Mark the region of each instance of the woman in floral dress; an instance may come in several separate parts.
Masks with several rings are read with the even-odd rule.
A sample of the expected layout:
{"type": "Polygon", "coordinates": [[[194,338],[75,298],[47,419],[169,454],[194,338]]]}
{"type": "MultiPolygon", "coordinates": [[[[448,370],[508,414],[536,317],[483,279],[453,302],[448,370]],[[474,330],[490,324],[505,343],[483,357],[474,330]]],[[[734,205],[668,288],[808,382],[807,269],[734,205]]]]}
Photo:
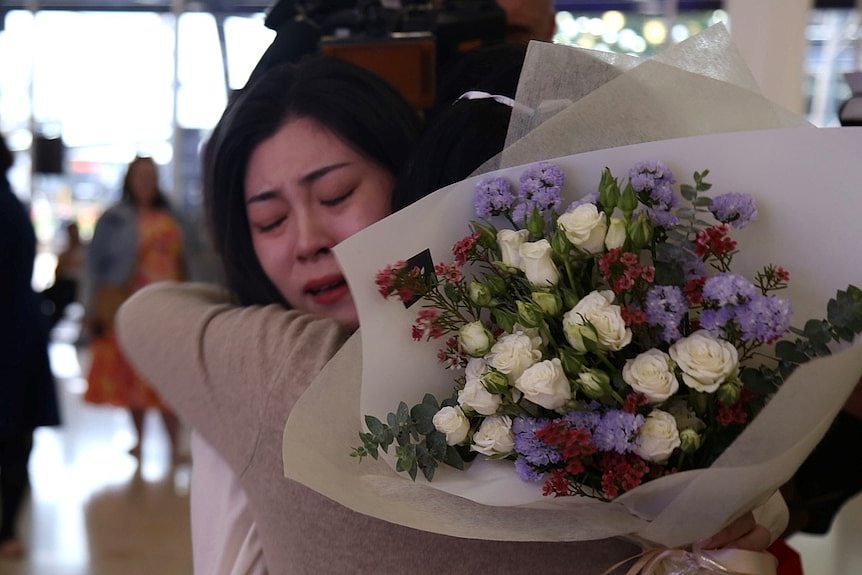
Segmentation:
{"type": "Polygon", "coordinates": [[[91,343],[92,361],[88,376],[88,388],[84,398],[87,402],[125,407],[130,410],[137,434],[131,454],[140,458],[145,411],[153,407],[160,411],[172,445],[172,453],[176,457],[178,420],[151,388],[129,364],[118,347],[113,326],[114,315],[120,304],[134,292],[151,283],[166,280],[183,280],[187,267],[185,262],[184,235],[180,218],[173,213],[159,187],[156,164],[151,158],[137,157],[130,163],[124,180],[122,200],[107,210],[97,223],[88,256],[88,268],[90,293],[87,318],[93,339],[91,343]]]}

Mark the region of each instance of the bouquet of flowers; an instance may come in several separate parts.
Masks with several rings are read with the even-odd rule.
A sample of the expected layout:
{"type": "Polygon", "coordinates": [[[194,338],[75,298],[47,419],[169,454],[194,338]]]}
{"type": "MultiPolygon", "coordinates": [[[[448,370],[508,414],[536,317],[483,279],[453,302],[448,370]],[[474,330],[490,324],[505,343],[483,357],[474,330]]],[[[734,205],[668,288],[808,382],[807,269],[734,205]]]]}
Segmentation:
{"type": "Polygon", "coordinates": [[[829,342],[851,341],[862,329],[862,291],[852,285],[829,302],[825,319],[810,319],[802,329],[790,328],[791,301],[774,294],[786,288],[791,275],[782,267],[768,262],[751,280],[734,272],[733,259],[738,250],[730,231],[744,228],[759,215],[752,196],[731,192],[709,197],[708,171],[695,172],[691,183],[678,186],[672,171],[660,161],[637,162],[622,181],[605,168],[597,189],[563,209],[564,170],[547,161],[524,168],[515,187],[505,176],[484,177],[475,184],[475,213],[483,220],[471,222],[472,233],[453,245],[454,260],[426,269],[401,261],[378,272],[376,280],[381,296],[421,306],[412,329],[413,340],[440,340],[439,362],[458,373],[451,396],[442,399],[430,394],[412,408],[403,402],[384,422],[370,414],[353,455],[361,458],[394,448],[398,470],[432,480],[440,462],[461,469],[476,456],[507,460],[522,480],[542,483],[543,495],[582,495],[609,500],[647,481],[687,469],[708,467],[734,440],[799,364],[830,353],[829,342]]]}
{"type": "Polygon", "coordinates": [[[790,477],[823,436],[862,372],[862,354],[855,348],[825,357],[858,331],[859,291],[835,289],[862,281],[857,269],[847,264],[846,247],[862,243],[856,159],[862,152],[862,131],[816,129],[761,97],[723,28],[711,28],[651,60],[642,61],[561,46],[531,43],[521,77],[506,150],[472,177],[442,189],[334,247],[356,303],[362,326],[303,393],[286,422],[283,449],[285,475],[356,511],[405,526],[453,536],[508,541],[569,541],[633,535],[654,545],[682,546],[712,535],[741,514],[762,504],[790,477]],[[790,301],[796,318],[819,318],[790,328],[790,301]],[[726,192],[745,191],[757,200],[758,222],[753,201],[726,192]],[[698,173],[692,181],[678,186],[676,175],[698,173]],[[346,454],[368,455],[360,465],[346,454]]]}

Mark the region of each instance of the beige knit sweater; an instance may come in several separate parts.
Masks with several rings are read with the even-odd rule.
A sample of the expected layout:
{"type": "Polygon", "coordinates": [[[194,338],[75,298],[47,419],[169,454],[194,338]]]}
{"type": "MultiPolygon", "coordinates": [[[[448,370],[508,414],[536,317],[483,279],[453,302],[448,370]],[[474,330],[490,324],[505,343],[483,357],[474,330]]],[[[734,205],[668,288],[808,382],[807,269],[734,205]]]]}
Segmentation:
{"type": "Polygon", "coordinates": [[[120,310],[117,321],[121,345],[133,363],[183,419],[219,451],[241,479],[261,538],[266,562],[272,574],[457,574],[498,572],[508,574],[599,574],[612,564],[638,552],[637,546],[615,539],[576,543],[521,543],[480,541],[442,536],[394,525],[352,511],[283,476],[281,438],[288,414],[308,384],[347,338],[335,322],[275,306],[238,308],[226,304],[223,292],[204,285],[163,283],[138,291],[120,310]]]}

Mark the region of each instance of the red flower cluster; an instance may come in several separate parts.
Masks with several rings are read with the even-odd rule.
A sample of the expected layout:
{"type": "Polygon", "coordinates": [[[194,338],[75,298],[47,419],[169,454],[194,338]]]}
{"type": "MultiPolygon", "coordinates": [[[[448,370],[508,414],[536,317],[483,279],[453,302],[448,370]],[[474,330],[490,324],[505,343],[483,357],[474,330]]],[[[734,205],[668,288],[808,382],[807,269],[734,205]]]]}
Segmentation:
{"type": "Polygon", "coordinates": [[[471,255],[474,255],[476,244],[480,236],[479,232],[475,232],[459,241],[453,246],[452,252],[459,267],[463,267],[466,263],[471,255]]]}
{"type": "Polygon", "coordinates": [[[611,250],[601,258],[598,263],[600,272],[617,295],[632,288],[640,278],[647,283],[653,283],[655,276],[655,268],[651,266],[642,266],[636,253],[628,252],[623,252],[619,247],[611,250]]]}
{"type": "Polygon", "coordinates": [[[443,262],[437,264],[435,267],[435,274],[449,283],[455,284],[462,280],[462,274],[459,266],[449,263],[443,262]]]}
{"type": "Polygon", "coordinates": [[[601,458],[600,465],[602,472],[602,489],[606,497],[613,498],[640,485],[650,469],[648,464],[634,453],[620,454],[613,452],[605,452],[601,458]]]}
{"type": "Polygon", "coordinates": [[[442,337],[447,331],[437,323],[440,318],[440,312],[435,309],[423,309],[417,315],[417,319],[412,328],[412,338],[416,341],[435,339],[442,337]]]}
{"type": "Polygon", "coordinates": [[[382,297],[387,298],[395,294],[402,301],[408,301],[414,298],[418,293],[422,293],[425,288],[420,268],[415,267],[408,271],[406,271],[406,261],[399,261],[394,264],[387,267],[377,273],[375,280],[378,290],[382,297]]]}
{"type": "Polygon", "coordinates": [[[558,420],[550,423],[535,433],[536,438],[546,444],[559,450],[566,461],[580,457],[594,454],[597,450],[592,443],[591,433],[586,429],[572,426],[566,422],[558,420]]]}
{"type": "Polygon", "coordinates": [[[632,306],[626,306],[621,309],[621,317],[627,326],[634,326],[642,324],[646,322],[646,313],[642,310],[632,306]]]}
{"type": "Polygon", "coordinates": [[[535,433],[536,438],[540,441],[559,450],[565,461],[565,468],[551,471],[549,477],[543,485],[543,495],[550,495],[565,496],[576,494],[571,488],[570,478],[584,473],[586,467],[581,458],[595,453],[596,449],[592,443],[591,433],[586,429],[574,427],[563,421],[554,421],[535,433]]]}
{"type": "Polygon", "coordinates": [[[730,227],[726,224],[717,224],[699,232],[696,237],[694,250],[696,255],[702,258],[710,254],[719,257],[726,255],[734,251],[738,243],[729,236],[730,227]]]}
{"type": "Polygon", "coordinates": [[[457,369],[465,367],[468,361],[461,351],[457,336],[451,336],[446,342],[445,347],[438,350],[437,355],[438,361],[447,369],[457,369]]]}
{"type": "Polygon", "coordinates": [[[746,403],[755,397],[755,394],[748,390],[743,389],[738,402],[731,406],[719,405],[718,413],[716,418],[719,424],[726,427],[733,424],[744,425],[748,422],[748,414],[744,408],[746,403]]]}
{"type": "Polygon", "coordinates": [[[702,277],[698,277],[688,280],[683,288],[684,293],[692,305],[698,305],[702,303],[703,299],[703,287],[707,278],[704,276],[702,277]]]}
{"type": "Polygon", "coordinates": [[[626,396],[622,410],[628,413],[637,413],[639,407],[649,403],[648,397],[640,393],[632,392],[626,396]]]}

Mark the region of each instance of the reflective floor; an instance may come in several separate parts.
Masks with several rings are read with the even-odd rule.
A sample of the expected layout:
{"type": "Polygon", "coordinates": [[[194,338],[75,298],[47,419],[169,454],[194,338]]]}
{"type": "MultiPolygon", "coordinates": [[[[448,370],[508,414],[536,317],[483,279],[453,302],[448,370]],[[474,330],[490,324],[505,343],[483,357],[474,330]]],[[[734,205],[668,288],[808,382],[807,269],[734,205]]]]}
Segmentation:
{"type": "Polygon", "coordinates": [[[55,342],[51,347],[52,366],[55,372],[64,426],[37,430],[30,462],[31,496],[25,504],[19,528],[19,536],[26,548],[25,558],[16,561],[0,558],[0,575],[176,575],[192,573],[188,511],[189,464],[172,466],[168,440],[157,413],[147,413],[141,464],[127,452],[134,440],[134,430],[128,413],[124,409],[89,405],[82,401],[85,384],[81,374],[88,361],[87,353],[78,353],[72,343],[78,335],[74,325],[61,325],[55,331],[55,342]]]}
{"type": "MultiPolygon", "coordinates": [[[[89,358],[72,344],[78,336],[73,322],[57,328],[51,350],[52,365],[57,376],[64,421],[63,427],[37,430],[30,466],[32,490],[24,509],[19,534],[28,551],[24,558],[16,561],[0,558],[0,575],[180,575],[192,573],[188,511],[189,464],[172,466],[167,437],[157,414],[148,413],[141,464],[127,453],[133,442],[133,428],[128,414],[122,409],[87,405],[81,400],[85,385],[82,374],[89,358]]],[[[827,536],[795,535],[788,543],[802,555],[806,575],[862,575],[862,495],[844,507],[827,536]]]]}

